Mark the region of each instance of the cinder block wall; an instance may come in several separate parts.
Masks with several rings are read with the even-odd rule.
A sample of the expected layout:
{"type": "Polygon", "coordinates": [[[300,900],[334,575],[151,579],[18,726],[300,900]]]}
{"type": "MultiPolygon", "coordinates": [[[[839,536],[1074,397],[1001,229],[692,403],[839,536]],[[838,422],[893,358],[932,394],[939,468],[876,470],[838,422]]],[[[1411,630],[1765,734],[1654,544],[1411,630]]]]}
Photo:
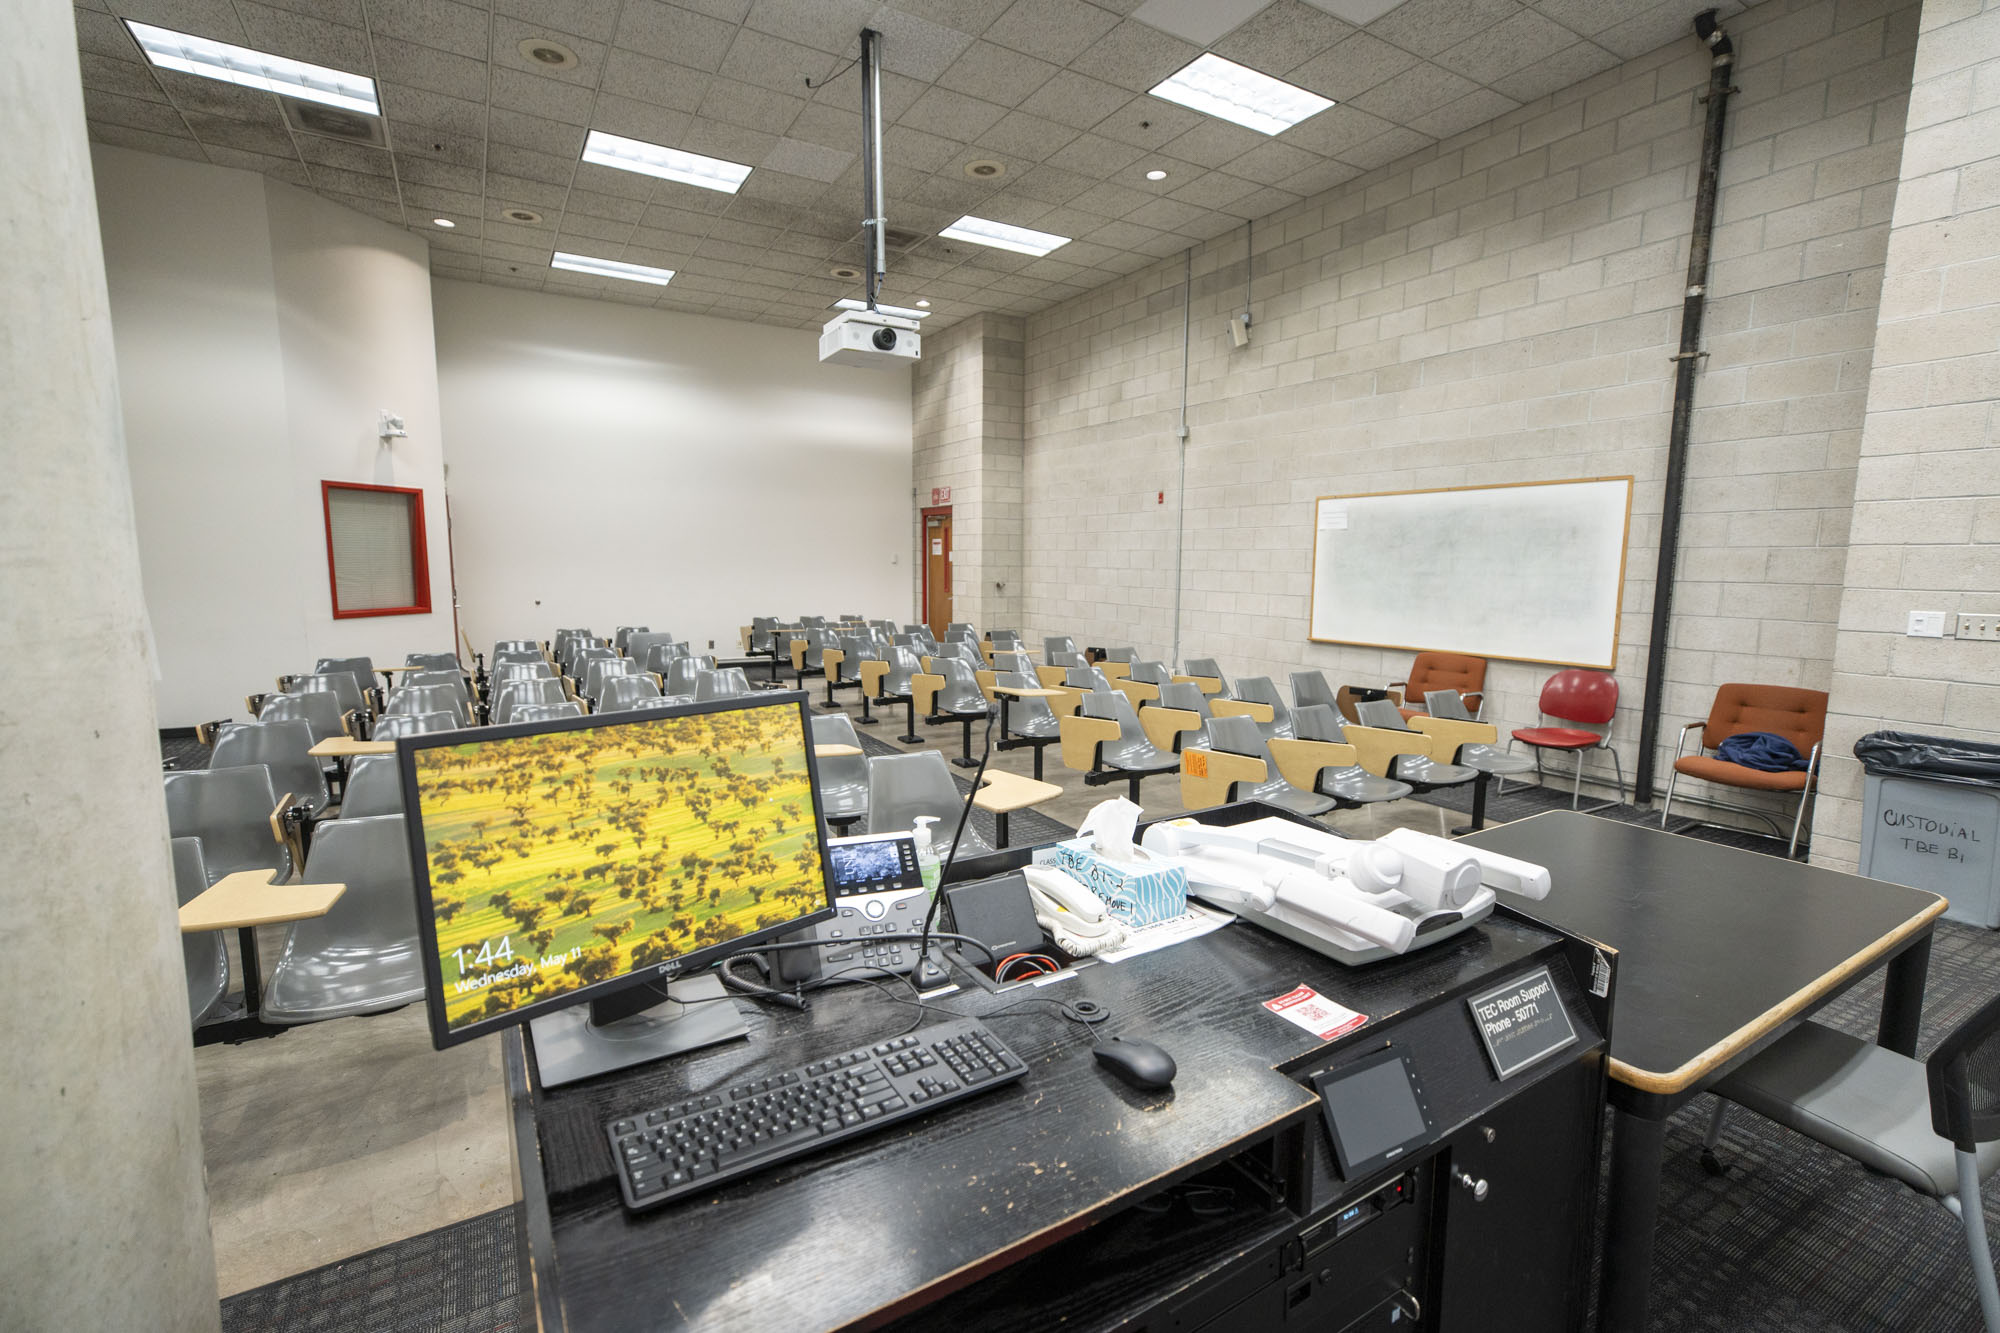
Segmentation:
{"type": "MultiPolygon", "coordinates": [[[[1024,632],[1219,657],[1233,675],[1322,667],[1335,683],[1399,680],[1409,654],[1307,643],[1312,500],[1316,495],[1625,474],[1637,477],[1617,671],[1623,694],[1615,731],[1631,773],[1645,666],[1675,351],[1709,59],[1691,36],[1256,221],[1252,346],[1233,348],[1226,319],[1244,306],[1244,233],[1195,245],[1190,264],[1178,255],[1027,321],[1024,632]],[[1185,479],[1179,443],[1183,310],[1192,300],[1185,479]]],[[[1768,0],[1727,21],[1741,56],[1732,100],[1668,674],[1669,723],[1704,715],[1719,682],[1830,684],[1854,480],[1920,6],[1905,1],[1768,0]]],[[[1488,715],[1515,726],[1532,721],[1546,666],[1494,663],[1488,715]]]]}
{"type": "MultiPolygon", "coordinates": [[[[1023,362],[1024,326],[1018,317],[981,314],[927,337],[912,379],[915,510],[927,507],[934,487],[948,486],[952,489],[954,617],[984,627],[1011,627],[1019,620],[1022,528],[1023,362]]],[[[920,518],[912,537],[912,616],[921,616],[923,538],[920,518]]]]}
{"type": "Polygon", "coordinates": [[[2000,321],[2000,0],[1934,0],[1925,7],[1879,315],[1834,664],[1827,766],[1814,859],[1845,868],[1856,864],[1863,776],[1851,745],[1863,733],[1882,727],[2000,742],[2000,643],[1904,637],[1910,609],[2000,614],[2000,321]]]}

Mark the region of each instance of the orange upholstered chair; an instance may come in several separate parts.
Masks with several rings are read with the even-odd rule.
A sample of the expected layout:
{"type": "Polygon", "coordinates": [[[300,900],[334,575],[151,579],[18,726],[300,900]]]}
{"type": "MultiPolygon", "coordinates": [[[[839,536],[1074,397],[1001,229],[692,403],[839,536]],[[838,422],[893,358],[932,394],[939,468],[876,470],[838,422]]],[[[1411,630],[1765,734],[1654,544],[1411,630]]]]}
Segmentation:
{"type": "Polygon", "coordinates": [[[1461,654],[1422,652],[1414,660],[1407,680],[1392,683],[1391,688],[1402,689],[1401,711],[1405,719],[1425,713],[1424,699],[1427,692],[1456,689],[1460,694],[1468,710],[1476,717],[1483,703],[1483,686],[1488,664],[1483,658],[1461,654]]]}
{"type": "Polygon", "coordinates": [[[1816,779],[1828,704],[1827,692],[1801,688],[1737,683],[1721,684],[1706,722],[1690,722],[1683,727],[1662,813],[1661,827],[1665,829],[1676,782],[1681,775],[1750,790],[1799,794],[1787,856],[1795,854],[1803,818],[1816,779]],[[1772,733],[1786,738],[1810,762],[1804,771],[1768,772],[1718,759],[1703,752],[1714,749],[1730,736],[1753,732],[1772,733]],[[1700,743],[1695,754],[1683,754],[1688,733],[1701,729],[1700,743]]]}

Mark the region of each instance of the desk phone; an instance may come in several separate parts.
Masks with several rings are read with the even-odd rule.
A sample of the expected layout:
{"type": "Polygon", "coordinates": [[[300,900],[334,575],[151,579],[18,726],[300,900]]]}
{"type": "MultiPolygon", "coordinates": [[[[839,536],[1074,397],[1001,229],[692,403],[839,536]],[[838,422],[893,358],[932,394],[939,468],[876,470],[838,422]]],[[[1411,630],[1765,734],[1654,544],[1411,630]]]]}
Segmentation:
{"type": "Polygon", "coordinates": [[[873,942],[872,937],[920,932],[928,904],[913,836],[907,831],[829,839],[826,848],[838,917],[813,926],[813,936],[820,941],[819,960],[828,973],[859,964],[906,976],[915,969],[917,945],[903,941],[873,942]]]}

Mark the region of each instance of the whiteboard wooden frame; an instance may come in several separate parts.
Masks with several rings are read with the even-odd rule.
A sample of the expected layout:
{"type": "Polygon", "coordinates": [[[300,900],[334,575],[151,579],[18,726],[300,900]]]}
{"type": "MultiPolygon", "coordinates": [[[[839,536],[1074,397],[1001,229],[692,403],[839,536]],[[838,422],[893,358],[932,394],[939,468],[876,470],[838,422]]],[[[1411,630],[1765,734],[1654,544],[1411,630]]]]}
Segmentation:
{"type": "Polygon", "coordinates": [[[1615,667],[1619,643],[1625,573],[1629,550],[1631,509],[1634,475],[1569,478],[1475,486],[1442,487],[1315,497],[1313,515],[1313,544],[1310,571],[1311,589],[1308,607],[1308,637],[1310,642],[1409,651],[1448,651],[1500,660],[1612,671],[1615,667]],[[1320,591],[1320,543],[1325,506],[1329,503],[1342,503],[1419,495],[1512,490],[1533,487],[1600,485],[1607,483],[1622,483],[1624,492],[1616,584],[1612,599],[1609,650],[1604,661],[1572,660],[1493,652],[1474,642],[1455,642],[1446,637],[1450,632],[1448,624],[1439,624],[1439,639],[1423,644],[1394,643],[1316,634],[1320,591]]]}

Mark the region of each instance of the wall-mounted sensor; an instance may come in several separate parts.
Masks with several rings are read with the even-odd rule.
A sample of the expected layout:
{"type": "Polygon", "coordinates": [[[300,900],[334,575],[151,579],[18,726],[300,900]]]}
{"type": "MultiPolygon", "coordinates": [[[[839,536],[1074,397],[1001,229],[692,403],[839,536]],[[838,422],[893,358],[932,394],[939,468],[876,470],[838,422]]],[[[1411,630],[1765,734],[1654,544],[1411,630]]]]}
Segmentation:
{"type": "Polygon", "coordinates": [[[1229,327],[1234,345],[1239,348],[1246,346],[1251,342],[1251,317],[1248,311],[1232,316],[1229,327]]]}
{"type": "Polygon", "coordinates": [[[380,412],[378,431],[379,438],[385,441],[407,437],[404,420],[399,416],[385,409],[380,412]]]}

